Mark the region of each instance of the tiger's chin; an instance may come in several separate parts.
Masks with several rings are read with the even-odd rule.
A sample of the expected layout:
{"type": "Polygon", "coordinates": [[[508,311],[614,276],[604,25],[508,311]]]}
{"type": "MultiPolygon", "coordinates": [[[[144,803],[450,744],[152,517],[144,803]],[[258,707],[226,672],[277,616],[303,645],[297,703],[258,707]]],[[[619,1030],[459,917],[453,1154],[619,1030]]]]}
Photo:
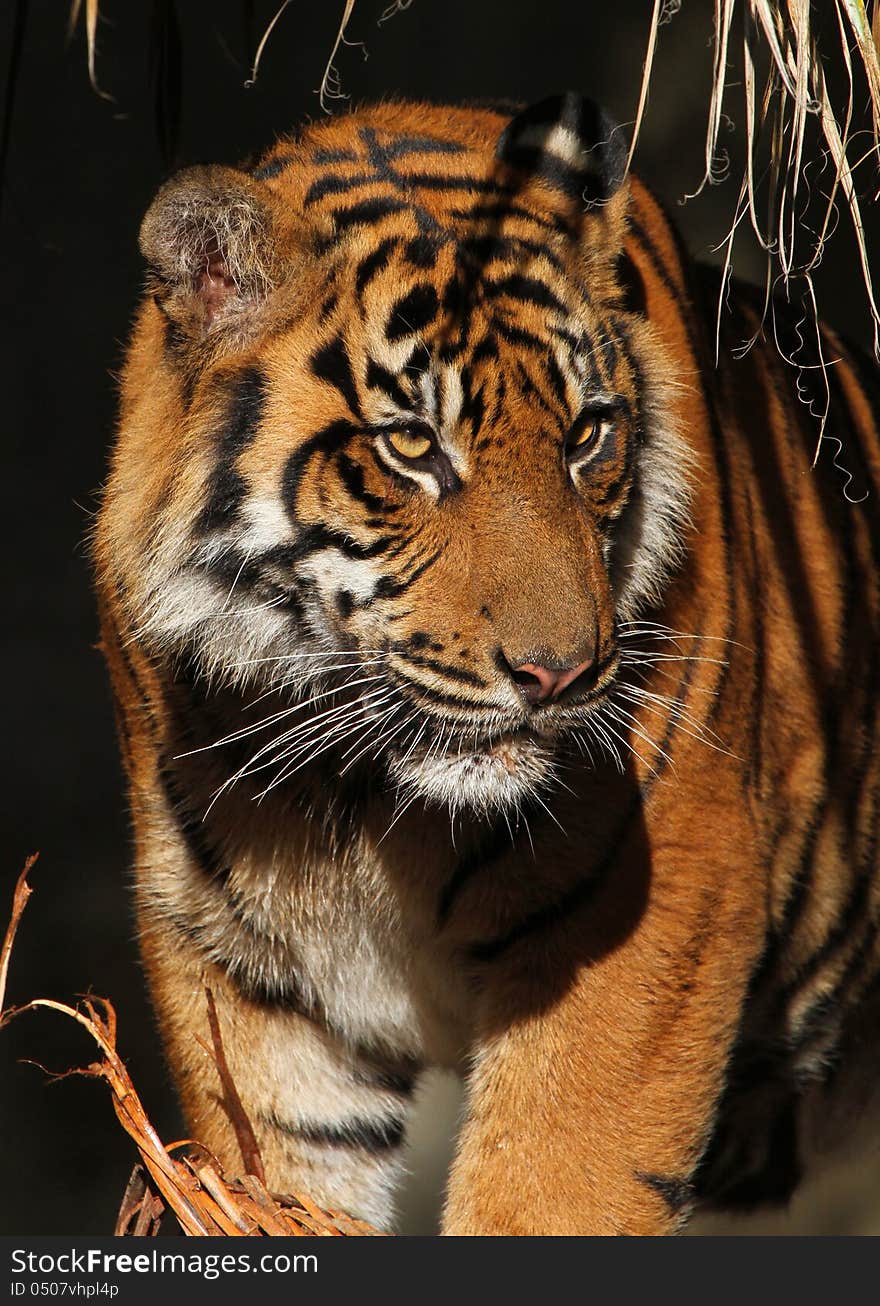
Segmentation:
{"type": "Polygon", "coordinates": [[[389,759],[389,770],[394,781],[402,791],[423,797],[433,804],[444,806],[453,812],[467,810],[483,814],[516,809],[536,793],[552,784],[556,774],[555,749],[551,741],[525,734],[516,733],[503,736],[483,745],[453,746],[443,751],[422,750],[419,754],[389,759]]]}

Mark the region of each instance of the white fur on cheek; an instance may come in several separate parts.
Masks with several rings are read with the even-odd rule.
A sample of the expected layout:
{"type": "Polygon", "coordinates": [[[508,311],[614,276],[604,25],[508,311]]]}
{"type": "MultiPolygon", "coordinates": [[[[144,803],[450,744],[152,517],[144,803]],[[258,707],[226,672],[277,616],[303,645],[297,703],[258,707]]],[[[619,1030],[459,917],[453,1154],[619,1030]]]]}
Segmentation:
{"type": "Polygon", "coordinates": [[[365,602],[373,597],[382,572],[373,560],[349,558],[335,549],[328,549],[312,555],[298,566],[298,576],[313,581],[322,600],[327,608],[332,609],[336,595],[341,591],[347,591],[356,601],[365,602]]]}
{"type": "Polygon", "coordinates": [[[260,553],[286,541],[290,538],[290,524],[280,499],[277,494],[253,494],[244,503],[242,511],[245,523],[243,533],[237,537],[237,542],[242,549],[252,554],[260,553]]]}

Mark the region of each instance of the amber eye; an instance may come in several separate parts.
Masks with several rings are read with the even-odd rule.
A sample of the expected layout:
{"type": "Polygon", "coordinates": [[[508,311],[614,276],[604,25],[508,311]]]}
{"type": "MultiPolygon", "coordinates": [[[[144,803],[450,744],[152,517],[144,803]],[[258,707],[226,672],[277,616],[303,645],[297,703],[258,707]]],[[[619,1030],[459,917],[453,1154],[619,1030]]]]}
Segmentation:
{"type": "Polygon", "coordinates": [[[592,415],[583,424],[579,424],[579,428],[572,432],[568,442],[570,448],[581,448],[599,436],[604,419],[597,415],[592,415]]]}
{"type": "Polygon", "coordinates": [[[586,411],[573,424],[566,441],[566,451],[568,455],[584,453],[592,445],[597,443],[613,430],[615,424],[613,413],[608,412],[586,411]]]}
{"type": "Polygon", "coordinates": [[[387,441],[395,452],[404,458],[411,460],[415,460],[425,457],[431,450],[433,446],[433,440],[421,431],[395,430],[387,433],[387,441]]]}

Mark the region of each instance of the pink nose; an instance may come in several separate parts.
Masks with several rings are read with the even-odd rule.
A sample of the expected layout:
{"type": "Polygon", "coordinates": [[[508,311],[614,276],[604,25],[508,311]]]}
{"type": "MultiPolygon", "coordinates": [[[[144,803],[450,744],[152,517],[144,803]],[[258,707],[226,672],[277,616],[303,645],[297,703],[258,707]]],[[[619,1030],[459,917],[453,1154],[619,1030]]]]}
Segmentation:
{"type": "Polygon", "coordinates": [[[591,659],[572,667],[552,668],[533,663],[526,663],[514,668],[514,677],[528,701],[532,703],[540,703],[556,699],[586,671],[594,665],[591,659]]]}

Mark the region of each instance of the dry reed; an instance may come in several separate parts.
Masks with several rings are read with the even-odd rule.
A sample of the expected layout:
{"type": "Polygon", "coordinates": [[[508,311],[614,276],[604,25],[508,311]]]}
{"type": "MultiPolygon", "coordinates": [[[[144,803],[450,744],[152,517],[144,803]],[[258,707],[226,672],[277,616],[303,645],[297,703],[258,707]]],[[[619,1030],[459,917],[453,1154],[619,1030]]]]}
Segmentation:
{"type": "Polygon", "coordinates": [[[225,1175],[218,1161],[202,1143],[189,1139],[164,1145],[153,1127],[117,1048],[116,1013],[108,999],[84,997],[76,1007],[51,999],[37,998],[19,1007],[4,1007],[6,981],[14,940],[31,891],[26,878],[37,857],[29,858],[16,884],[11,915],[0,954],[0,1028],[23,1013],[43,1008],[53,1010],[80,1024],[98,1046],[101,1059],[85,1067],[73,1069],[52,1078],[61,1079],[73,1074],[103,1079],[110,1089],[116,1116],[140,1155],[125,1191],[114,1231],[118,1235],[156,1235],[167,1212],[185,1234],[196,1236],[379,1236],[374,1228],[341,1212],[324,1210],[303,1194],[272,1194],[267,1190],[256,1138],[226,1064],[212,994],[206,992],[213,1047],[207,1048],[217,1067],[225,1105],[235,1130],[247,1173],[239,1178],[225,1175]]]}

